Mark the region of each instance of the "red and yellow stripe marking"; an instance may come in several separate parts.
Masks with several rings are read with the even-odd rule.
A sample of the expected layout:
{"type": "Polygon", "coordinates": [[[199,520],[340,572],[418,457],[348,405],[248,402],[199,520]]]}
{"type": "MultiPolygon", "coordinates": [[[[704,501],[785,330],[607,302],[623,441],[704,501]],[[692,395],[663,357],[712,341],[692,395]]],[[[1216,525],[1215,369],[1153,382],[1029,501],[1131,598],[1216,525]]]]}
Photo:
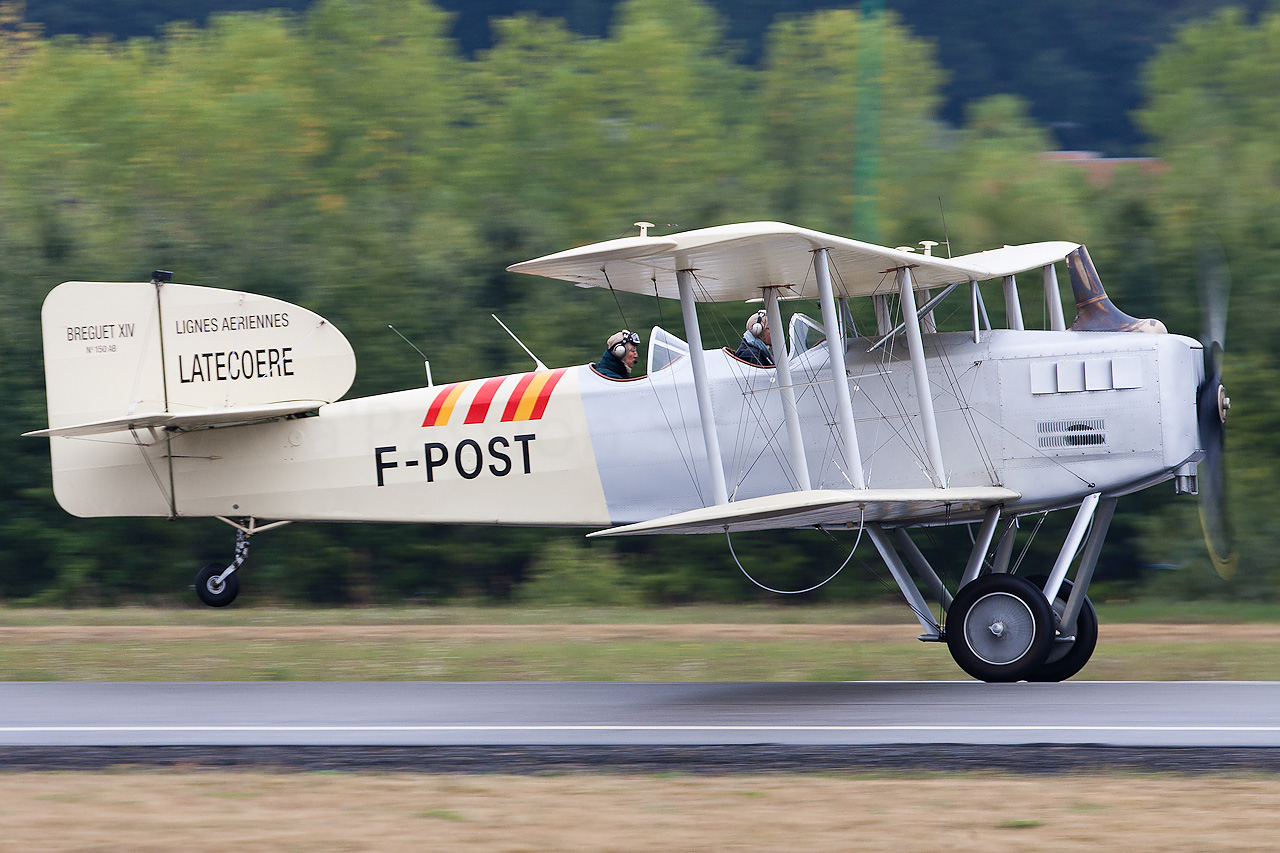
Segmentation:
{"type": "Polygon", "coordinates": [[[537,420],[542,418],[554,388],[568,368],[561,368],[554,371],[531,374],[532,379],[523,390],[518,386],[510,399],[502,420],[507,421],[518,421],[537,420]]]}
{"type": "MultiPolygon", "coordinates": [[[[538,420],[543,417],[553,390],[569,368],[524,374],[517,381],[503,409],[502,422],[538,420]]],[[[477,380],[446,385],[434,399],[423,422],[422,427],[447,425],[464,391],[477,380]]],[[[467,409],[463,424],[483,423],[506,377],[494,377],[483,381],[467,409]]]]}
{"type": "Polygon", "coordinates": [[[486,380],[475,395],[463,424],[483,423],[493,398],[506,377],[495,377],[486,380]]]}
{"type": "Polygon", "coordinates": [[[549,402],[553,390],[568,368],[563,368],[553,372],[547,382],[539,392],[530,418],[532,420],[538,420],[542,418],[549,402]]]}
{"type": "Polygon", "coordinates": [[[449,420],[457,401],[471,381],[467,381],[446,386],[441,390],[432,403],[423,422],[422,427],[446,425],[449,420]]]}
{"type": "Polygon", "coordinates": [[[515,420],[515,415],[520,403],[533,380],[542,373],[529,373],[522,376],[515,387],[506,405],[501,421],[508,422],[515,420]]]}

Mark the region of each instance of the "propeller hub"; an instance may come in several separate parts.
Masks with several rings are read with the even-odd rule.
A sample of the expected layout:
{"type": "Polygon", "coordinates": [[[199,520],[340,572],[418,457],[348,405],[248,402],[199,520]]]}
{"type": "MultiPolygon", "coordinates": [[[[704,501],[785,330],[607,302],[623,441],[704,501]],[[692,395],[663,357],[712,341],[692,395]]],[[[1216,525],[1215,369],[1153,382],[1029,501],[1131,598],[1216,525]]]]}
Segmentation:
{"type": "Polygon", "coordinates": [[[1231,407],[1231,399],[1226,395],[1225,388],[1220,384],[1217,391],[1217,404],[1219,417],[1222,423],[1226,423],[1227,414],[1231,407]]]}

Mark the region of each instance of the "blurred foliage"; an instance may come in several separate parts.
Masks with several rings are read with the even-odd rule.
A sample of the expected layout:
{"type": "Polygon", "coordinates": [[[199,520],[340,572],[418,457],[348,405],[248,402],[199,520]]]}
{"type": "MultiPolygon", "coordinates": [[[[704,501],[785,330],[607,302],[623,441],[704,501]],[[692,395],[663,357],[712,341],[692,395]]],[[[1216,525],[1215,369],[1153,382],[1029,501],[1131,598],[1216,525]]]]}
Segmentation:
{"type": "MultiPolygon", "coordinates": [[[[848,9],[785,17],[769,28],[753,67],[711,6],[688,0],[630,0],[617,5],[607,37],[582,37],[558,21],[525,14],[493,21],[492,46],[469,56],[450,38],[451,16],[424,0],[322,0],[299,12],[218,14],[204,26],[169,25],[157,39],[42,38],[13,3],[0,5],[0,386],[10,414],[0,445],[6,487],[0,495],[0,597],[57,603],[180,599],[199,565],[231,556],[232,531],[216,521],[73,520],[54,502],[45,443],[16,436],[45,425],[38,314],[45,294],[60,280],[144,280],[152,268],[174,269],[180,281],[267,293],[320,311],[351,338],[360,363],[354,396],[420,385],[422,362],[385,327],[390,321],[428,353],[437,382],[525,369],[526,358],[487,316],[496,311],[550,364],[592,361],[608,332],[660,323],[679,331],[678,307],[508,275],[506,265],[568,246],[621,235],[637,218],[689,228],[767,217],[849,234],[860,17],[848,9]]],[[[883,40],[880,231],[889,246],[942,237],[940,202],[956,254],[1041,238],[1087,241],[1116,302],[1134,314],[1163,317],[1174,331],[1197,334],[1197,248],[1211,239],[1236,273],[1227,376],[1236,401],[1229,437],[1243,554],[1240,576],[1225,586],[1209,576],[1191,502],[1149,492],[1122,501],[1101,571],[1110,589],[1140,590],[1150,577],[1165,591],[1271,599],[1280,590],[1271,495],[1280,453],[1272,424],[1280,413],[1275,313],[1255,308],[1280,290],[1279,16],[1228,12],[1183,29],[1148,69],[1142,121],[1165,167],[1121,169],[1106,183],[1040,156],[1054,141],[1028,103],[1006,95],[974,101],[959,127],[942,120],[944,75],[932,46],[890,13],[883,40]],[[1142,572],[1155,563],[1186,567],[1180,572],[1142,572]]],[[[525,594],[547,600],[567,578],[590,579],[601,595],[661,602],[775,600],[743,578],[719,537],[675,537],[581,544],[579,532],[377,525],[298,525],[261,537],[243,581],[256,600],[347,602],[509,600],[530,577],[525,594]]],[[[808,530],[734,540],[748,572],[776,588],[808,587],[832,572],[853,545],[808,530]]],[[[848,569],[812,599],[841,600],[897,594],[864,543],[848,569]]],[[[962,565],[969,539],[962,529],[923,536],[921,545],[938,566],[962,565]]],[[[1031,564],[1049,562],[1070,518],[1050,517],[1026,555],[1031,564]]],[[[703,327],[733,341],[740,319],[708,305],[703,327]]]]}
{"type": "Polygon", "coordinates": [[[593,553],[583,544],[568,540],[557,540],[549,543],[537,560],[530,567],[528,580],[520,587],[518,599],[521,603],[538,605],[625,606],[637,604],[639,598],[634,583],[618,561],[600,553],[593,553]]]}
{"type": "MultiPolygon", "coordinates": [[[[1052,132],[1060,148],[1101,150],[1113,155],[1136,154],[1145,141],[1130,116],[1142,101],[1141,66],[1185,23],[1227,5],[1243,8],[1253,15],[1273,5],[1272,0],[1036,0],[1019,3],[996,0],[940,3],[935,0],[886,0],[885,5],[921,37],[934,42],[946,79],[921,94],[941,98],[942,118],[959,125],[971,102],[1000,92],[1025,98],[1034,119],[1052,132]]],[[[275,9],[306,10],[310,0],[27,0],[28,16],[50,34],[109,35],[118,39],[161,36],[172,20],[203,25],[211,15],[236,11],[275,9]]],[[[618,19],[619,0],[438,0],[437,5],[451,14],[450,34],[468,59],[504,40],[504,20],[523,13],[560,20],[574,33],[599,38],[609,36],[618,19]]],[[[803,19],[827,8],[860,6],[853,0],[710,0],[724,18],[721,41],[741,60],[756,66],[770,55],[771,28],[782,19],[803,19]]]]}

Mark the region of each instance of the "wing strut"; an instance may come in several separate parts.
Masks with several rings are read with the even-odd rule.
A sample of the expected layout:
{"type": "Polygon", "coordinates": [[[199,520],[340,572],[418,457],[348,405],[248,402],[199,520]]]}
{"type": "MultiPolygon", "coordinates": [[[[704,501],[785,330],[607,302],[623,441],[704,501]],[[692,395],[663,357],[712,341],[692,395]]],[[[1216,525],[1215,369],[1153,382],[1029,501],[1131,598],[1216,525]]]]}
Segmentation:
{"type": "Polygon", "coordinates": [[[1062,300],[1057,281],[1055,265],[1051,263],[1044,266],[1042,270],[1045,300],[1049,310],[1050,328],[1056,331],[1062,331],[1066,329],[1062,306],[1062,300]]]}
{"type": "Polygon", "coordinates": [[[693,291],[693,275],[690,269],[678,269],[676,275],[690,358],[702,430],[712,481],[714,500],[717,505],[728,504],[728,495],[713,410],[702,342],[693,291]]]}
{"type": "Polygon", "coordinates": [[[851,485],[859,490],[866,488],[854,418],[847,371],[845,367],[844,338],[841,332],[841,323],[836,308],[829,268],[829,249],[821,248],[814,253],[814,265],[828,350],[832,384],[836,396],[838,420],[844,440],[846,469],[851,485]]]}
{"type": "Polygon", "coordinates": [[[1006,306],[1007,323],[1008,329],[1019,330],[1024,330],[1024,322],[1015,275],[1005,275],[1003,279],[1003,287],[1006,306]]]}
{"type": "Polygon", "coordinates": [[[947,479],[942,457],[938,432],[924,352],[918,313],[914,308],[915,304],[910,268],[904,266],[897,269],[897,276],[900,292],[902,312],[906,327],[910,357],[914,375],[921,417],[932,474],[931,479],[936,487],[947,488],[947,479]]]}
{"type": "Polygon", "coordinates": [[[776,286],[763,289],[764,300],[769,326],[779,336],[774,347],[780,347],[781,357],[774,359],[780,384],[792,466],[795,471],[800,489],[806,491],[812,489],[806,455],[801,434],[794,389],[788,359],[781,317],[776,286]]]}

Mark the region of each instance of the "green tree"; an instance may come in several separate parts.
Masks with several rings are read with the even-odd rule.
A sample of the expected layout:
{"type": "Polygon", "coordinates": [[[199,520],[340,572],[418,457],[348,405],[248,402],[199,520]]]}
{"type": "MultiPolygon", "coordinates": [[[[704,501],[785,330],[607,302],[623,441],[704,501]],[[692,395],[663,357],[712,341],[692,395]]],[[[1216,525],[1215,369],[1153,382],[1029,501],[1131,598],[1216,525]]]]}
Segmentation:
{"type": "MultiPolygon", "coordinates": [[[[1277,386],[1277,323],[1273,312],[1258,309],[1272,303],[1280,292],[1280,94],[1280,14],[1268,13],[1251,25],[1239,10],[1228,10],[1182,29],[1146,69],[1147,103],[1138,116],[1165,168],[1156,184],[1149,209],[1160,251],[1151,259],[1160,285],[1162,308],[1173,329],[1196,335],[1200,327],[1196,284],[1205,274],[1201,263],[1205,253],[1224,255],[1232,286],[1225,381],[1235,404],[1227,426],[1232,510],[1240,538],[1240,573],[1227,585],[1208,588],[1240,597],[1275,597],[1280,591],[1280,562],[1275,559],[1274,486],[1280,467],[1273,436],[1277,405],[1271,390],[1277,386]]],[[[1208,575],[1202,546],[1197,548],[1185,510],[1179,506],[1151,519],[1146,542],[1152,558],[1189,566],[1202,578],[1208,575]]],[[[1204,587],[1192,574],[1182,584],[1204,587]]]]}
{"type": "MultiPolygon", "coordinates": [[[[854,197],[853,174],[860,143],[855,132],[859,38],[863,30],[859,14],[850,10],[834,10],[803,18],[783,20],[770,29],[760,84],[761,134],[771,182],[771,215],[787,221],[851,236],[854,197]]],[[[942,129],[934,119],[942,77],[929,46],[911,35],[890,14],[882,27],[880,198],[889,202],[881,233],[895,233],[901,209],[893,203],[918,183],[941,142],[942,129]]]]}

